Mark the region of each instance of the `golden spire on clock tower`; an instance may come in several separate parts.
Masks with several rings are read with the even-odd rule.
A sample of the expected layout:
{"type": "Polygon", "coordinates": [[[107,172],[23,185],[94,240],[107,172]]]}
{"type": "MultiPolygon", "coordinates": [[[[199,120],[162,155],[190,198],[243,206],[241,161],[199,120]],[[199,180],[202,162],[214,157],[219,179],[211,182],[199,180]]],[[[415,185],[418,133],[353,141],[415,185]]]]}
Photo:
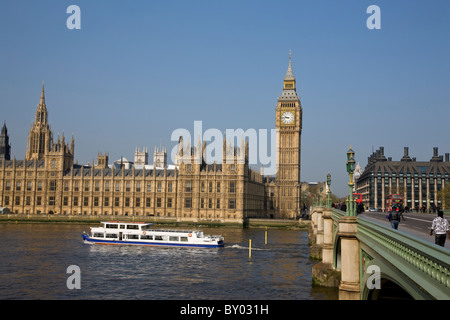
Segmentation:
{"type": "Polygon", "coordinates": [[[280,97],[279,96],[279,100],[290,101],[294,100],[298,100],[299,98],[296,91],[296,82],[295,77],[292,70],[292,65],[291,52],[290,50],[289,57],[289,63],[288,68],[286,74],[284,78],[283,91],[280,97]]]}
{"type": "Polygon", "coordinates": [[[287,72],[284,78],[284,85],[283,89],[286,90],[294,90],[296,89],[295,84],[295,77],[292,70],[291,54],[291,50],[290,49],[289,58],[289,63],[287,72]]]}

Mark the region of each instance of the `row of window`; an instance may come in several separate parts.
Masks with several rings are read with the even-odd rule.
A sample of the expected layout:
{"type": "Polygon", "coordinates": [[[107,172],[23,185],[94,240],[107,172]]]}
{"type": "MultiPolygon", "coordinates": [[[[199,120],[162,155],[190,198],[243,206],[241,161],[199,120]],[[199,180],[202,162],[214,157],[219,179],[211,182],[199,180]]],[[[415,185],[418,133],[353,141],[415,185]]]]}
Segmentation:
{"type": "MultiPolygon", "coordinates": [[[[120,229],[125,229],[125,228],[129,230],[139,230],[139,226],[137,225],[128,224],[128,225],[121,224],[120,227],[120,229]]],[[[109,229],[118,229],[119,225],[117,224],[106,224],[106,228],[109,229]]]]}
{"type": "MultiPolygon", "coordinates": [[[[210,181],[208,187],[208,192],[221,192],[221,183],[217,181],[215,191],[213,187],[215,185],[210,181]]],[[[236,193],[236,182],[229,182],[229,187],[227,191],[230,193],[236,193]]],[[[49,180],[49,191],[56,191],[56,180],[49,180]]],[[[192,181],[185,181],[185,192],[192,192],[192,181]]],[[[80,181],[74,181],[73,186],[73,191],[76,192],[80,191],[80,181]]],[[[107,180],[104,184],[103,191],[107,192],[111,191],[111,184],[107,180]]],[[[83,189],[86,193],[90,191],[90,182],[85,180],[83,189]]],[[[135,182],[135,192],[141,192],[143,189],[140,182],[135,182]]],[[[93,191],[100,192],[100,182],[95,180],[93,191]]],[[[5,191],[9,191],[12,190],[11,181],[5,181],[5,191]]],[[[114,191],[119,192],[121,191],[121,182],[116,182],[114,185],[114,191]]],[[[157,182],[156,192],[163,192],[163,186],[162,182],[157,182]]],[[[15,188],[16,191],[22,191],[22,182],[17,180],[15,188]]],[[[43,191],[43,181],[37,181],[37,191],[43,191]]],[[[125,192],[131,192],[131,182],[125,182],[125,192]]],[[[173,192],[173,182],[167,182],[167,192],[173,192]]],[[[146,185],[146,192],[152,192],[152,183],[149,181],[146,185]]],[[[26,191],[32,191],[32,182],[26,182],[26,191]]],[[[69,191],[69,183],[67,180],[64,184],[64,191],[69,191]]],[[[206,188],[205,182],[201,182],[201,192],[205,192],[206,188]]]]}
{"type": "MultiPolygon", "coordinates": [[[[221,208],[221,199],[217,198],[215,202],[213,198],[206,199],[201,197],[200,208],[205,209],[207,208],[212,209],[214,208],[219,209],[221,208]]],[[[184,208],[192,208],[192,198],[184,198],[184,208]]],[[[236,199],[228,199],[228,209],[236,209],[236,199]]],[[[52,206],[56,205],[55,196],[48,196],[48,205],[52,206]]],[[[166,208],[173,208],[173,198],[166,198],[166,208]]],[[[124,197],[124,207],[131,207],[131,199],[128,197],[124,197]]],[[[108,207],[110,206],[110,197],[103,197],[103,206],[108,207]]],[[[72,205],[76,207],[80,205],[79,197],[75,196],[74,195],[72,205]]],[[[100,201],[99,197],[93,197],[93,206],[96,207],[100,206],[100,201]]],[[[162,198],[156,198],[156,208],[162,208],[162,198]]],[[[118,207],[120,206],[120,197],[114,197],[114,202],[113,206],[118,207]]],[[[134,207],[141,207],[141,198],[135,198],[134,207]]],[[[6,206],[10,205],[10,196],[4,196],[4,205],[6,206]]],[[[42,205],[42,196],[36,196],[36,205],[38,206],[42,205]]],[[[145,200],[145,207],[151,207],[151,198],[147,197],[145,200]]],[[[19,206],[21,201],[21,197],[16,195],[14,205],[19,206]]],[[[25,196],[25,205],[31,205],[31,196],[25,196]]],[[[69,206],[69,197],[63,197],[63,206],[69,206]]],[[[83,197],[83,206],[89,206],[89,197],[83,197]]]]}
{"type": "MultiPolygon", "coordinates": [[[[212,189],[214,185],[213,182],[209,182],[208,185],[208,192],[215,192],[220,193],[221,191],[221,182],[217,182],[216,185],[216,190],[212,189]]],[[[236,193],[236,182],[232,181],[231,180],[228,184],[228,188],[227,192],[230,193],[236,193]]],[[[191,181],[187,181],[185,191],[187,192],[191,192],[192,188],[192,183],[191,181]]],[[[200,186],[200,192],[206,192],[206,183],[202,182],[200,186]]]]}
{"type": "MultiPolygon", "coordinates": [[[[79,197],[75,196],[74,195],[72,205],[77,206],[81,204],[79,197]]],[[[100,206],[100,201],[99,197],[93,197],[93,206],[95,207],[100,206]]],[[[110,206],[110,197],[103,197],[103,206],[110,206]]],[[[124,197],[124,207],[130,207],[131,202],[129,197],[124,197]]],[[[166,207],[171,209],[173,202],[173,198],[167,198],[166,207]]],[[[42,205],[42,196],[36,196],[36,205],[38,206],[42,205]]],[[[162,198],[156,198],[156,207],[158,208],[162,207],[162,198]]],[[[10,197],[5,195],[4,200],[4,205],[6,206],[10,205],[10,197]]],[[[115,196],[114,201],[114,206],[119,207],[120,205],[120,198],[115,196]]],[[[31,205],[31,196],[25,196],[25,205],[31,205]]],[[[55,205],[55,196],[49,196],[49,205],[55,205]]],[[[69,197],[63,197],[63,206],[69,206],[69,197]]],[[[89,206],[89,197],[83,197],[83,206],[89,206]]],[[[135,198],[135,207],[141,207],[141,198],[135,198]]],[[[20,205],[21,196],[15,196],[15,205],[20,205]]],[[[151,198],[146,198],[145,207],[151,207],[151,198]]]]}
{"type": "MultiPolygon", "coordinates": [[[[51,181],[49,185],[49,190],[54,191],[56,190],[56,181],[51,181]]],[[[17,191],[21,191],[22,189],[22,182],[17,180],[15,190],[17,191]]],[[[10,181],[6,181],[5,184],[5,191],[9,191],[12,190],[10,181]]],[[[38,181],[37,184],[37,191],[42,191],[43,189],[43,185],[42,181],[38,181]]],[[[27,182],[26,186],[26,190],[29,191],[33,190],[32,189],[32,182],[27,182]]]]}
{"type": "MultiPolygon", "coordinates": [[[[412,173],[407,173],[405,176],[401,171],[398,175],[394,172],[391,173],[393,174],[389,174],[389,172],[379,172],[376,173],[377,176],[382,176],[383,174],[386,178],[387,176],[398,177],[402,177],[400,178],[413,176],[416,177],[426,177],[426,172],[428,169],[428,167],[419,167],[417,168],[421,170],[421,174],[416,173],[410,174],[412,173]]],[[[441,174],[439,171],[436,175],[432,172],[428,173],[428,177],[433,178],[431,177],[438,178],[444,176],[448,179],[449,175],[448,173],[441,174]]],[[[374,175],[373,171],[372,173],[372,177],[374,175]]]]}
{"type": "MultiPolygon", "coordinates": [[[[56,180],[49,180],[49,191],[56,191],[56,180]]],[[[79,181],[74,181],[73,186],[73,191],[77,192],[81,190],[79,181]]],[[[104,187],[103,191],[107,192],[111,191],[111,183],[107,181],[104,183],[104,187]]],[[[144,190],[141,186],[141,182],[136,182],[135,187],[135,192],[140,192],[144,190]]],[[[83,187],[83,191],[90,191],[90,182],[85,180],[83,187]]],[[[15,190],[18,191],[22,191],[22,182],[17,180],[15,190]]],[[[113,185],[115,185],[114,191],[118,192],[121,191],[121,182],[117,182],[113,185]]],[[[37,191],[43,191],[43,182],[38,180],[37,185],[37,191]]],[[[94,191],[100,191],[100,182],[95,180],[94,185],[94,191]]],[[[125,192],[131,192],[131,183],[126,181],[125,186],[125,192]]],[[[173,183],[168,181],[167,186],[167,192],[173,192],[173,183]]],[[[163,192],[163,186],[162,182],[157,182],[157,192],[163,192]]],[[[5,181],[5,191],[11,190],[11,181],[5,181]]],[[[31,192],[32,188],[32,182],[26,182],[26,190],[31,192]]],[[[152,188],[152,183],[148,182],[146,185],[146,192],[151,192],[152,188]]],[[[69,191],[69,183],[67,180],[64,184],[64,191],[69,191]]]]}
{"type": "MultiPolygon", "coordinates": [[[[207,208],[210,209],[217,208],[215,209],[220,209],[221,207],[221,199],[217,198],[215,202],[214,202],[212,198],[206,199],[201,197],[200,202],[200,208],[203,209],[207,208]],[[207,204],[206,200],[208,200],[207,204]]],[[[228,209],[236,209],[236,199],[232,198],[228,199],[228,209]]],[[[192,208],[192,198],[185,198],[184,201],[184,208],[188,209],[192,208]]]]}
{"type": "MultiPolygon", "coordinates": [[[[389,189],[390,188],[395,190],[398,187],[403,189],[404,188],[408,188],[406,189],[411,190],[413,188],[418,191],[421,186],[422,190],[427,190],[427,185],[430,190],[433,190],[436,186],[438,190],[442,190],[443,186],[440,182],[435,185],[434,183],[411,184],[409,183],[405,185],[404,184],[400,184],[398,185],[394,183],[390,184],[388,183],[384,183],[384,187],[385,189],[389,189]]],[[[382,189],[383,185],[381,182],[376,184],[377,189],[382,189]]]]}
{"type": "MultiPolygon", "coordinates": [[[[10,198],[9,196],[5,196],[3,202],[5,207],[10,205],[10,198]]],[[[20,196],[16,196],[14,199],[14,205],[18,206],[22,203],[20,203],[21,198],[20,196]]],[[[42,204],[42,198],[41,196],[37,196],[36,199],[36,204],[37,206],[41,206],[42,204]]],[[[25,199],[25,205],[31,205],[31,198],[32,197],[28,196],[25,199]]],[[[55,197],[49,197],[49,205],[55,205],[55,197]]]]}
{"type": "MultiPolygon", "coordinates": [[[[445,183],[450,181],[448,178],[435,178],[433,179],[422,179],[421,182],[422,184],[426,184],[427,182],[433,185],[435,180],[437,184],[442,184],[443,182],[445,183]]],[[[413,181],[415,184],[419,184],[419,179],[421,179],[416,177],[414,178],[409,178],[408,176],[407,180],[407,184],[411,184],[413,181]]],[[[397,178],[393,177],[388,177],[391,179],[385,178],[385,183],[388,183],[388,181],[391,181],[392,185],[397,183],[397,178]]],[[[399,181],[400,185],[404,185],[404,178],[400,178],[399,181]]],[[[378,176],[377,181],[378,183],[382,183],[382,178],[378,176]]],[[[371,178],[371,182],[373,182],[375,178],[371,178]]]]}
{"type": "MultiPolygon", "coordinates": [[[[126,234],[128,235],[123,235],[123,240],[146,240],[165,241],[170,240],[168,241],[181,242],[188,242],[188,237],[171,236],[151,235],[126,234]]],[[[93,237],[97,238],[118,239],[119,239],[119,235],[114,233],[95,233],[94,232],[93,237]]]]}

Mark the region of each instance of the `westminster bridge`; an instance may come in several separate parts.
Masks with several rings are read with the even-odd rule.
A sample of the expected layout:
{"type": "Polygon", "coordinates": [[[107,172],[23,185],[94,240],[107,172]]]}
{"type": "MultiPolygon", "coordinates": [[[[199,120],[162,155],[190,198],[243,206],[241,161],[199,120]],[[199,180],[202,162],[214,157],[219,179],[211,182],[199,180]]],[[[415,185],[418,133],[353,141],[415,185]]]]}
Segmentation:
{"type": "Polygon", "coordinates": [[[313,267],[313,284],[322,286],[339,287],[339,299],[346,300],[418,299],[416,300],[450,299],[450,250],[402,231],[393,229],[380,223],[361,216],[333,208],[329,204],[325,206],[318,206],[313,209],[311,217],[310,243],[311,247],[311,257],[322,260],[313,267]]]}

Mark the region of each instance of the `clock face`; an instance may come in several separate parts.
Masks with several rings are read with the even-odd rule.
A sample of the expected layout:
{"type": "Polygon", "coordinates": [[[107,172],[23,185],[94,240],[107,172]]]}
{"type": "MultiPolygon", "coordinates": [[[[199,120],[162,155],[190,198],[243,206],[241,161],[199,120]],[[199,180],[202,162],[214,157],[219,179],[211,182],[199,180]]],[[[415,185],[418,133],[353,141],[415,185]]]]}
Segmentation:
{"type": "Polygon", "coordinates": [[[284,124],[291,124],[294,120],[294,114],[292,112],[288,111],[282,114],[281,119],[284,124]]]}

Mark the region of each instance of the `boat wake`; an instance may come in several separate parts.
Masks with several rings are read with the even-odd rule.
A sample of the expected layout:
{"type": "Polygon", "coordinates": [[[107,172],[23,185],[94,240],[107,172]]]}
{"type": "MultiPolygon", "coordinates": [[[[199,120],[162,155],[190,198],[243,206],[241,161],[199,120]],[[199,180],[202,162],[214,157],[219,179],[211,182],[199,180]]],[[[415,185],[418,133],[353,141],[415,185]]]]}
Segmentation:
{"type": "MultiPolygon", "coordinates": [[[[225,247],[225,248],[240,249],[249,250],[249,247],[238,245],[240,244],[234,244],[236,245],[226,246],[225,247]]],[[[271,249],[256,248],[252,246],[251,250],[254,251],[262,251],[269,250],[271,249]]]]}

